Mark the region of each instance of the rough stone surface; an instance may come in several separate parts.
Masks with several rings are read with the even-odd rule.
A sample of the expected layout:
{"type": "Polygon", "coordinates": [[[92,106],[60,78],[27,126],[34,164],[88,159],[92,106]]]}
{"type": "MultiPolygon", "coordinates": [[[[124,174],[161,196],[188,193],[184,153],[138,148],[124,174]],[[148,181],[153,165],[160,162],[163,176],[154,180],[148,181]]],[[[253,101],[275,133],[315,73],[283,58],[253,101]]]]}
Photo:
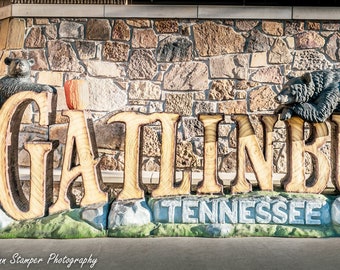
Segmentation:
{"type": "Polygon", "coordinates": [[[107,124],[108,117],[104,117],[94,122],[94,128],[96,136],[96,141],[98,148],[106,149],[119,150],[123,150],[124,147],[125,131],[124,125],[120,123],[115,123],[107,124]]]}
{"type": "Polygon", "coordinates": [[[160,86],[153,83],[149,81],[135,81],[131,83],[129,91],[129,99],[133,99],[152,100],[156,100],[160,99],[161,93],[161,91],[160,86]]]}
{"type": "Polygon", "coordinates": [[[182,37],[171,37],[171,36],[166,38],[159,42],[159,45],[157,49],[157,61],[160,62],[169,62],[188,61],[192,59],[192,43],[188,38],[182,37]]]}
{"type": "Polygon", "coordinates": [[[152,29],[134,29],[132,39],[132,47],[135,48],[155,48],[157,45],[157,37],[152,29]]]}
{"type": "Polygon", "coordinates": [[[278,36],[282,36],[284,31],[283,29],[283,25],[281,22],[269,21],[263,21],[262,24],[262,28],[264,32],[265,33],[269,35],[278,36]]]}
{"type": "Polygon", "coordinates": [[[151,24],[150,20],[144,19],[129,19],[126,21],[128,25],[139,28],[150,27],[151,25],[151,24]]]}
{"type": "Polygon", "coordinates": [[[242,79],[246,79],[248,72],[249,55],[227,55],[225,56],[214,57],[210,59],[210,69],[211,77],[220,79],[221,78],[229,78],[242,79]]]}
{"type": "Polygon", "coordinates": [[[213,22],[208,21],[201,24],[197,24],[193,26],[194,33],[196,50],[200,56],[212,56],[229,53],[235,53],[244,51],[245,42],[245,38],[241,35],[235,32],[232,28],[217,24],[213,22]]]}
{"type": "Polygon", "coordinates": [[[164,75],[164,89],[169,90],[181,91],[194,90],[204,90],[208,89],[208,67],[204,63],[196,62],[188,62],[190,63],[184,62],[186,63],[174,64],[173,67],[164,75]]]}
{"type": "Polygon", "coordinates": [[[328,69],[332,66],[331,65],[327,60],[324,55],[317,51],[309,50],[304,50],[300,51],[296,51],[295,54],[293,66],[294,69],[303,70],[317,70],[328,69]]]}
{"type": "Polygon", "coordinates": [[[287,21],[286,24],[286,29],[285,34],[288,35],[294,35],[296,34],[304,31],[304,22],[302,21],[287,21]]]}
{"type": "Polygon", "coordinates": [[[283,78],[280,70],[279,67],[268,67],[270,68],[265,67],[257,70],[252,77],[253,80],[258,82],[262,82],[278,84],[282,84],[283,78]]]}
{"type": "Polygon", "coordinates": [[[194,106],[194,114],[199,115],[197,114],[203,113],[201,114],[208,113],[215,113],[216,111],[216,104],[217,103],[213,102],[199,101],[201,102],[196,102],[194,106]]]}
{"type": "Polygon", "coordinates": [[[262,67],[267,65],[267,52],[259,52],[257,53],[253,53],[251,58],[250,67],[262,67]]]}
{"type": "Polygon", "coordinates": [[[270,50],[268,59],[269,63],[274,64],[278,64],[283,63],[287,64],[292,62],[293,58],[289,49],[286,43],[281,39],[277,39],[274,44],[271,50],[270,50]]]}
{"type": "Polygon", "coordinates": [[[46,56],[44,50],[40,49],[38,49],[30,52],[28,57],[32,59],[34,59],[35,63],[34,64],[31,68],[33,70],[47,70],[48,68],[48,61],[46,58],[46,56]]]}
{"type": "Polygon", "coordinates": [[[130,31],[131,33],[129,26],[122,20],[116,20],[113,27],[112,34],[112,39],[121,40],[127,41],[130,40],[130,31]]]}
{"type": "Polygon", "coordinates": [[[259,23],[259,21],[257,20],[237,20],[236,22],[236,26],[239,30],[244,31],[249,31],[256,27],[259,23]]]}
{"type": "Polygon", "coordinates": [[[43,35],[42,30],[40,27],[35,27],[31,29],[25,41],[25,47],[30,48],[44,48],[46,44],[46,37],[43,35]]]}
{"type": "Polygon", "coordinates": [[[96,46],[95,42],[91,41],[87,41],[80,40],[76,41],[76,45],[77,51],[81,60],[82,58],[83,60],[88,59],[92,59],[96,57],[96,46]]]}
{"type": "Polygon", "coordinates": [[[340,59],[340,53],[338,44],[340,44],[340,34],[338,33],[334,33],[329,39],[329,41],[326,46],[326,53],[331,59],[335,61],[339,61],[340,59]]]}
{"type": "Polygon", "coordinates": [[[296,45],[297,49],[305,49],[320,48],[324,46],[325,42],[324,38],[315,32],[305,32],[307,33],[302,33],[297,35],[296,38],[296,45]]]}
{"type": "Polygon", "coordinates": [[[82,72],[85,70],[84,69],[79,63],[75,52],[70,44],[63,41],[62,41],[56,40],[58,41],[48,41],[48,49],[49,55],[48,59],[52,70],[61,71],[67,71],[82,72]]]}
{"type": "Polygon", "coordinates": [[[180,115],[184,115],[187,116],[192,114],[193,99],[193,95],[188,93],[186,94],[167,94],[166,97],[165,110],[166,112],[179,113],[180,115]]]}
{"type": "Polygon", "coordinates": [[[148,50],[134,50],[131,55],[128,67],[128,75],[130,79],[152,79],[155,75],[157,70],[157,66],[153,52],[148,50]]]}
{"type": "Polygon", "coordinates": [[[128,60],[129,52],[129,45],[125,43],[119,42],[114,42],[108,41],[104,44],[103,49],[103,60],[109,61],[120,62],[124,62],[128,60]]]}
{"type": "Polygon", "coordinates": [[[184,141],[183,143],[177,144],[176,167],[181,168],[194,168],[198,166],[199,164],[199,157],[194,153],[193,148],[191,143],[189,142],[184,141]]]}
{"type": "Polygon", "coordinates": [[[84,25],[76,22],[68,21],[63,21],[60,23],[59,34],[61,38],[84,38],[84,25]]]}
{"type": "Polygon", "coordinates": [[[125,69],[121,66],[115,63],[111,62],[107,62],[95,60],[91,60],[86,62],[87,70],[88,68],[89,75],[96,77],[100,77],[117,78],[121,78],[125,76],[125,69]]]}
{"type": "Polygon", "coordinates": [[[45,34],[48,39],[56,39],[58,35],[57,28],[56,24],[52,24],[45,26],[45,34]]]}
{"type": "Polygon", "coordinates": [[[153,157],[160,156],[161,151],[160,150],[161,145],[160,136],[155,129],[145,126],[143,129],[143,155],[146,156],[153,157]]]}
{"type": "Polygon", "coordinates": [[[108,228],[110,229],[114,228],[118,226],[137,225],[141,226],[149,223],[153,221],[151,211],[147,204],[145,200],[136,200],[132,201],[116,201],[112,203],[111,208],[108,219],[108,228]]]}
{"type": "Polygon", "coordinates": [[[86,31],[86,35],[87,39],[92,40],[109,40],[111,36],[111,27],[108,19],[90,19],[87,23],[86,31]]]}
{"type": "Polygon", "coordinates": [[[200,122],[196,116],[195,118],[189,117],[183,117],[182,121],[183,125],[183,129],[184,139],[187,140],[191,138],[199,137],[204,135],[204,129],[203,125],[201,121],[200,122]]]}
{"type": "Polygon", "coordinates": [[[247,102],[244,100],[228,100],[218,104],[218,109],[220,113],[223,113],[228,115],[235,114],[240,113],[238,114],[243,114],[247,113],[247,102]]]}
{"type": "Polygon", "coordinates": [[[115,110],[122,109],[127,103],[127,96],[126,92],[121,90],[114,84],[113,80],[109,79],[91,78],[89,77],[88,79],[90,87],[90,109],[97,111],[105,111],[110,112],[115,110]]]}
{"type": "Polygon", "coordinates": [[[276,95],[269,86],[263,86],[252,91],[249,96],[250,110],[252,112],[265,111],[269,111],[273,110],[278,106],[275,102],[274,98],[276,95]]]}
{"type": "Polygon", "coordinates": [[[235,94],[234,87],[234,81],[232,80],[214,80],[210,88],[209,95],[209,99],[212,100],[229,100],[233,99],[235,94]]]}
{"type": "Polygon", "coordinates": [[[248,39],[247,52],[253,52],[269,51],[270,49],[270,39],[265,35],[258,30],[254,30],[250,33],[250,37],[248,39]]]}
{"type": "Polygon", "coordinates": [[[160,33],[174,33],[178,32],[179,28],[178,25],[178,21],[176,20],[169,19],[167,20],[156,20],[154,24],[155,24],[156,31],[160,33]]]}

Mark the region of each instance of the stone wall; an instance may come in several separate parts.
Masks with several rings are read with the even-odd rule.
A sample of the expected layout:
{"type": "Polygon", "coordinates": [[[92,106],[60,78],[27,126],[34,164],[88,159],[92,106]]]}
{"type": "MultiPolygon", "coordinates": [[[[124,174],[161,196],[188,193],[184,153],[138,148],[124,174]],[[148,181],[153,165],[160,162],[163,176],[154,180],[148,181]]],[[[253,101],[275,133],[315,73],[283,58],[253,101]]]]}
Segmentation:
{"type": "MultiPolygon", "coordinates": [[[[60,168],[67,121],[59,112],[66,108],[63,85],[66,80],[81,78],[89,81],[91,98],[89,108],[93,113],[98,146],[104,157],[101,165],[102,169],[119,170],[124,169],[124,126],[117,124],[105,125],[106,114],[113,111],[130,110],[146,113],[159,112],[176,112],[183,116],[179,124],[178,137],[177,168],[190,167],[197,171],[202,171],[203,143],[203,127],[196,117],[200,113],[225,113],[225,120],[219,125],[218,166],[219,172],[236,172],[236,125],[230,118],[231,113],[249,114],[257,134],[261,140],[261,128],[257,116],[261,114],[272,114],[276,106],[273,98],[286,80],[286,74],[299,75],[306,71],[339,67],[340,60],[339,45],[340,39],[340,23],[321,21],[216,20],[101,19],[13,18],[0,21],[0,44],[1,56],[0,75],[6,75],[6,67],[2,61],[7,55],[35,59],[32,74],[33,81],[54,85],[58,90],[58,115],[56,125],[50,128],[49,139],[59,139],[61,143],[55,154],[55,166],[60,168]]],[[[160,161],[160,126],[156,124],[144,127],[143,160],[143,171],[158,171],[160,161]]],[[[283,122],[276,124],[274,148],[274,173],[286,173],[285,131],[283,122]]],[[[46,131],[34,127],[37,117],[33,104],[24,117],[20,145],[25,141],[47,136],[46,131]]],[[[29,166],[28,156],[25,150],[20,150],[19,157],[21,166],[29,166]]]]}

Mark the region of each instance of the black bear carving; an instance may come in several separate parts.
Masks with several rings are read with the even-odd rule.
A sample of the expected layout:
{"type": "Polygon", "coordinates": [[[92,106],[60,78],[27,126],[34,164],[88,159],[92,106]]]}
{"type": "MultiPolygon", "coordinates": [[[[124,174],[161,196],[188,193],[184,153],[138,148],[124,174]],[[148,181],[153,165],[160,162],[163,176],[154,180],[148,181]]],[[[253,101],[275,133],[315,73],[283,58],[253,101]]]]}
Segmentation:
{"type": "Polygon", "coordinates": [[[280,120],[286,120],[295,115],[300,117],[306,121],[314,123],[326,121],[337,107],[340,100],[340,70],[323,70],[321,71],[315,71],[308,73],[306,73],[300,77],[296,77],[290,78],[281,91],[275,98],[276,102],[280,104],[275,113],[281,113],[280,120]]]}
{"type": "Polygon", "coordinates": [[[34,83],[30,80],[31,67],[34,63],[33,59],[28,60],[24,59],[14,58],[10,58],[6,57],[4,61],[7,66],[8,64],[8,75],[0,79],[0,108],[10,96],[22,91],[32,91],[37,92],[48,91],[56,94],[56,90],[54,87],[46,85],[34,83]]]}

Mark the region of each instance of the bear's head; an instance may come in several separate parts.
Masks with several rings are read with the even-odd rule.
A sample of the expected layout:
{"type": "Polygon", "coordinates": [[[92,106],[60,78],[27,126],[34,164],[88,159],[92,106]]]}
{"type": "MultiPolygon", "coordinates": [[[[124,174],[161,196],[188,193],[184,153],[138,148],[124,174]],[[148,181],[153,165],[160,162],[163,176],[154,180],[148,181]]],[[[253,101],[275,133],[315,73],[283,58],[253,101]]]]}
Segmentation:
{"type": "Polygon", "coordinates": [[[13,77],[30,77],[31,67],[33,64],[34,66],[34,60],[32,59],[27,60],[25,59],[11,58],[7,57],[4,61],[7,66],[8,64],[8,76],[13,77]]]}
{"type": "Polygon", "coordinates": [[[306,73],[299,77],[288,77],[289,81],[285,84],[279,94],[275,97],[275,101],[280,104],[287,105],[295,103],[301,103],[306,102],[312,97],[313,93],[312,89],[314,89],[314,84],[312,80],[312,74],[310,73],[306,73]]]}

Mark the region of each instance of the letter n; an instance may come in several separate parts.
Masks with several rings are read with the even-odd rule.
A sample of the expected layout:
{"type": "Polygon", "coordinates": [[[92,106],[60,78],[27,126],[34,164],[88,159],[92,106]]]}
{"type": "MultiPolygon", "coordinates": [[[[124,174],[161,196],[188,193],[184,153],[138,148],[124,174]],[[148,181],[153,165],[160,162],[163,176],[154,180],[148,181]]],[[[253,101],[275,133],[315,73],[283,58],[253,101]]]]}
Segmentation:
{"type": "Polygon", "coordinates": [[[277,120],[277,116],[263,116],[261,120],[263,125],[264,133],[263,137],[264,141],[264,154],[263,154],[256,137],[255,133],[247,115],[234,115],[233,118],[237,125],[237,174],[231,185],[231,193],[240,193],[249,192],[252,190],[252,186],[245,177],[246,169],[246,162],[245,153],[247,153],[261,190],[273,191],[272,172],[272,167],[273,153],[272,146],[273,138],[272,140],[274,126],[277,120]]]}

